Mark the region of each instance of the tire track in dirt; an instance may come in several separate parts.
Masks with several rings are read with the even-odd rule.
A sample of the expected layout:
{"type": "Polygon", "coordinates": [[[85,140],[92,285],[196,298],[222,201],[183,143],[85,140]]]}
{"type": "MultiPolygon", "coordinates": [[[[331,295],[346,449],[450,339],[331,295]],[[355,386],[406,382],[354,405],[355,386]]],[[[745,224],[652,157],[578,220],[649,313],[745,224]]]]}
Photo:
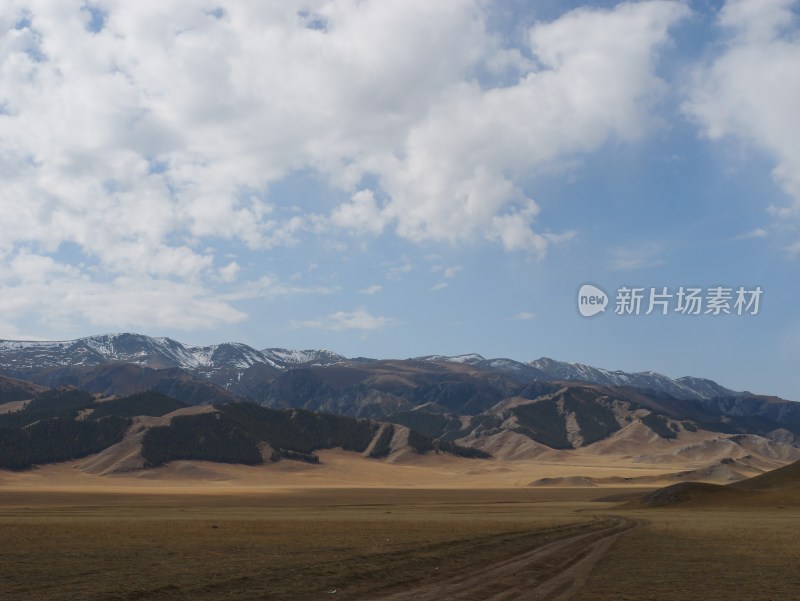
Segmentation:
{"type": "Polygon", "coordinates": [[[384,596],[374,597],[375,601],[567,601],[583,586],[595,564],[607,553],[618,537],[638,524],[631,520],[621,517],[613,517],[611,525],[600,530],[569,536],[508,559],[480,568],[445,577],[440,580],[384,596]]]}

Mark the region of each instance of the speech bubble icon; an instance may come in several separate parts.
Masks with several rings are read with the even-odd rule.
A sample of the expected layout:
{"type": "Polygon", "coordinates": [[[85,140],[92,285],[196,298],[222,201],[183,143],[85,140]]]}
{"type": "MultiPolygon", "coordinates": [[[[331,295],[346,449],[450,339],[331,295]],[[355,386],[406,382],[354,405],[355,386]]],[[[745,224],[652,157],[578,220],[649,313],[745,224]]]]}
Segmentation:
{"type": "Polygon", "coordinates": [[[583,284],[578,291],[578,308],[581,315],[585,317],[591,317],[605,311],[608,301],[608,295],[601,289],[591,284],[583,284]]]}

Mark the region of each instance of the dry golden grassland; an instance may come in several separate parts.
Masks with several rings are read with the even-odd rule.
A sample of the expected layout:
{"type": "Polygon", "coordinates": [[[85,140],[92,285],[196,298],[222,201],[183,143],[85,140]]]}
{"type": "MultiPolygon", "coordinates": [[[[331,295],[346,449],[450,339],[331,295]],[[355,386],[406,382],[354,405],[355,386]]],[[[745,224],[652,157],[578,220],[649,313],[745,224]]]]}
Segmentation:
{"type": "Polygon", "coordinates": [[[339,489],[244,495],[170,495],[34,492],[4,492],[0,498],[0,599],[49,601],[163,599],[171,600],[318,599],[374,599],[382,590],[500,560],[578,530],[600,526],[590,514],[577,513],[597,491],[511,490],[485,491],[343,490],[339,489]]]}
{"type": "Polygon", "coordinates": [[[425,490],[358,489],[305,490],[259,493],[110,493],[104,492],[0,491],[0,600],[255,600],[380,599],[383,594],[506,559],[576,531],[600,527],[605,516],[617,513],[642,524],[623,535],[594,569],[575,601],[800,600],[800,511],[796,508],[614,510],[613,505],[590,500],[616,492],[608,489],[425,490]]]}
{"type": "Polygon", "coordinates": [[[624,516],[647,521],[642,527],[626,533],[597,565],[583,591],[576,597],[574,601],[794,601],[800,599],[800,511],[796,509],[772,508],[739,510],[733,509],[659,509],[625,512],[624,516]]]}

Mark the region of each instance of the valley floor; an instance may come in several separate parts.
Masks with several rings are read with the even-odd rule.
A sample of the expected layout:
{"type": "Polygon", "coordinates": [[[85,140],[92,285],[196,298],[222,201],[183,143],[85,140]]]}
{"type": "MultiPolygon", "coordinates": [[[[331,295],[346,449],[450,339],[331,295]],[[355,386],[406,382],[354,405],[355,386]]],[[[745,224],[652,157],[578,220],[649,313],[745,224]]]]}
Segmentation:
{"type": "MultiPolygon", "coordinates": [[[[645,462],[631,457],[560,451],[536,458],[511,461],[467,459],[444,454],[410,455],[396,462],[379,461],[341,450],[318,451],[321,462],[317,464],[286,460],[259,466],[234,465],[196,461],[175,461],[160,468],[111,473],[96,469],[102,455],[64,463],[39,466],[30,470],[18,472],[0,470],[0,490],[116,490],[122,492],[219,493],[223,494],[287,489],[352,487],[367,488],[420,488],[487,489],[510,488],[553,485],[558,486],[586,485],[620,487],[629,486],[655,488],[676,482],[674,474],[687,470],[705,468],[713,458],[699,457],[693,460],[681,456],[669,461],[660,456],[658,462],[645,462]]],[[[726,482],[710,472],[708,481],[726,482]]],[[[785,464],[777,460],[771,468],[785,464]]],[[[704,479],[695,475],[692,479],[704,479]]]]}
{"type": "Polygon", "coordinates": [[[644,521],[644,525],[623,535],[595,567],[582,591],[572,601],[704,601],[722,599],[729,601],[792,601],[800,597],[800,508],[765,506],[760,508],[738,509],[666,509],[625,512],[626,518],[644,521]]]}
{"type": "Polygon", "coordinates": [[[377,599],[427,579],[473,572],[477,565],[503,561],[559,538],[601,528],[609,521],[574,512],[587,504],[586,494],[517,490],[475,490],[309,489],[291,493],[207,495],[81,492],[6,491],[0,503],[0,598],[17,600],[198,599],[272,599],[276,600],[377,599]]]}
{"type": "Polygon", "coordinates": [[[800,512],[799,508],[619,510],[616,503],[594,500],[611,495],[626,496],[640,492],[631,488],[362,488],[279,488],[241,489],[197,486],[170,488],[163,481],[157,486],[125,487],[28,487],[0,487],[0,599],[49,601],[150,600],[297,600],[346,599],[364,601],[399,599],[572,599],[576,601],[725,599],[735,601],[795,599],[800,582],[796,567],[800,562],[800,512]]]}

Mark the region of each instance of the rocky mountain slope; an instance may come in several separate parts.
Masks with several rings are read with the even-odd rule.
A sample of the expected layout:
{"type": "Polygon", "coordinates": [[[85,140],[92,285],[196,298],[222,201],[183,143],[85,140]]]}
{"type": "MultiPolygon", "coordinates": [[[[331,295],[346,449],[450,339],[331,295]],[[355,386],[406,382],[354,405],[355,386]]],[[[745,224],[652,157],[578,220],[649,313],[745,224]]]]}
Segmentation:
{"type": "Polygon", "coordinates": [[[345,358],[329,351],[320,350],[292,351],[280,348],[257,350],[241,343],[226,343],[202,347],[185,345],[169,338],[155,338],[137,334],[124,333],[93,336],[69,341],[0,341],[0,370],[22,376],[55,367],[92,367],[113,363],[130,363],[155,369],[178,368],[224,385],[236,379],[243,373],[254,366],[261,366],[263,373],[274,375],[299,364],[320,365],[335,363],[345,358]]]}
{"type": "Polygon", "coordinates": [[[337,447],[376,459],[395,458],[400,454],[436,452],[468,457],[489,457],[484,452],[429,438],[400,426],[327,414],[318,414],[296,409],[277,411],[244,402],[234,402],[222,405],[189,406],[171,397],[152,391],[121,398],[105,398],[71,387],[42,391],[21,409],[0,414],[0,468],[19,470],[42,464],[66,461],[98,454],[90,464],[96,472],[112,473],[160,466],[175,460],[200,460],[251,465],[285,459],[318,462],[315,451],[337,447]]]}
{"type": "Polygon", "coordinates": [[[166,338],[119,334],[62,342],[0,342],[0,371],[14,378],[0,378],[0,415],[26,409],[26,399],[37,398],[48,388],[69,387],[100,398],[125,397],[145,391],[163,394],[185,405],[212,406],[219,416],[242,400],[252,401],[253,410],[301,411],[384,424],[384,437],[389,426],[412,437],[419,436],[440,445],[456,444],[509,460],[576,452],[625,457],[657,464],[669,457],[685,460],[687,469],[737,477],[751,470],[770,469],[793,458],[800,447],[800,404],[777,398],[735,392],[703,378],[671,379],[654,372],[630,374],[543,359],[527,364],[508,359],[487,359],[474,354],[453,357],[429,356],[403,360],[348,359],[327,351],[257,350],[242,344],[229,343],[206,347],[191,347],[166,338]],[[725,459],[740,463],[717,465],[725,459]]]}
{"type": "MultiPolygon", "coordinates": [[[[564,382],[535,385],[521,395],[505,398],[478,414],[428,413],[424,407],[392,414],[380,420],[358,419],[294,408],[277,410],[240,402],[191,406],[154,391],[123,397],[105,397],[72,387],[44,390],[22,406],[16,401],[0,405],[0,468],[23,469],[34,465],[82,458],[80,469],[92,474],[111,474],[154,467],[177,460],[199,460],[252,465],[285,459],[315,463],[317,450],[338,447],[371,458],[395,461],[413,454],[446,453],[468,457],[491,457],[496,461],[543,461],[547,463],[588,464],[601,460],[616,465],[684,465],[672,480],[734,481],[800,459],[800,446],[789,430],[770,430],[763,421],[754,429],[746,420],[738,421],[700,412],[705,422],[664,413],[658,402],[634,390],[564,382]]],[[[586,474],[577,485],[647,483],[659,478],[598,479],[586,474]]],[[[535,485],[575,485],[575,477],[535,485]]]]}

